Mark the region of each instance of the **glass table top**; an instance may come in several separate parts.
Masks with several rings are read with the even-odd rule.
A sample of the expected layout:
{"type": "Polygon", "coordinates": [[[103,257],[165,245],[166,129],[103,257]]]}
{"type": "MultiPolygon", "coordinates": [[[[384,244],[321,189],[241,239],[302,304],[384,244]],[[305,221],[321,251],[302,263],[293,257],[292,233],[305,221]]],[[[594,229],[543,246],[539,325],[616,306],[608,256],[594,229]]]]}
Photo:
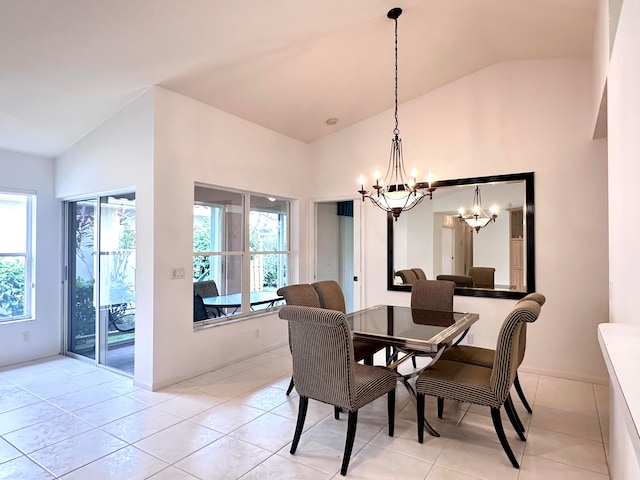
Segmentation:
{"type": "Polygon", "coordinates": [[[449,312],[418,309],[407,307],[381,305],[347,314],[347,319],[355,338],[383,341],[389,345],[405,349],[415,350],[426,353],[435,353],[443,346],[449,343],[473,324],[479,317],[478,313],[449,312]]]}

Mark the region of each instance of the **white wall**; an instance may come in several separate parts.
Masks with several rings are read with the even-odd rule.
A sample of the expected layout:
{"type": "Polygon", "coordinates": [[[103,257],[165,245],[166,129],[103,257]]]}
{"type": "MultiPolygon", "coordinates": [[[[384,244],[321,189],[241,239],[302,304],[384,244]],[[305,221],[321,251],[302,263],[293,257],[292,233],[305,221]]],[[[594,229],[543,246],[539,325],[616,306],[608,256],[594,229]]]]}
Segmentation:
{"type": "Polygon", "coordinates": [[[298,258],[307,256],[308,240],[300,225],[306,225],[308,217],[305,184],[299,180],[308,177],[308,154],[306,145],[188,98],[155,86],[60,157],[57,162],[56,192],[58,196],[69,198],[130,188],[136,191],[137,220],[136,321],[135,380],[139,385],[155,389],[193,376],[269,348],[286,343],[286,325],[273,314],[229,325],[194,331],[192,319],[192,279],[187,275],[183,280],[170,280],[171,268],[180,267],[191,272],[194,183],[198,182],[302,200],[294,203],[292,210],[292,240],[293,260],[291,281],[298,281],[296,274],[309,275],[306,262],[301,265],[298,258]]]}
{"type": "MultiPolygon", "coordinates": [[[[638,198],[637,182],[640,177],[640,162],[638,156],[640,149],[640,53],[640,3],[626,0],[623,5],[608,72],[609,192],[609,240],[610,322],[633,324],[640,327],[636,297],[637,289],[634,277],[640,266],[638,247],[640,243],[640,222],[634,213],[638,198]]],[[[614,394],[610,402],[612,407],[610,436],[611,446],[611,478],[615,480],[640,479],[639,459],[635,457],[620,409],[627,408],[624,399],[614,394]]]]}
{"type": "Polygon", "coordinates": [[[4,188],[35,191],[37,195],[36,206],[35,283],[36,281],[35,314],[34,320],[0,324],[0,367],[56,354],[60,352],[61,336],[61,264],[60,260],[61,244],[61,213],[60,202],[54,197],[54,163],[52,159],[0,150],[0,191],[4,188]],[[29,343],[22,341],[22,332],[28,332],[30,336],[29,343]]]}
{"type": "Polygon", "coordinates": [[[55,188],[57,198],[74,199],[110,193],[136,191],[136,309],[135,380],[142,385],[150,384],[152,376],[152,362],[154,273],[153,202],[153,174],[154,95],[152,90],[148,90],[134,101],[77,143],[56,160],[55,188]]]}
{"type": "Polygon", "coordinates": [[[229,325],[194,331],[192,321],[192,279],[170,280],[170,272],[173,267],[183,267],[188,273],[192,264],[192,223],[194,181],[295,199],[292,215],[292,249],[294,253],[290,282],[298,282],[297,272],[303,278],[307,278],[309,265],[298,260],[308,256],[307,222],[314,217],[308,213],[309,202],[306,179],[310,177],[308,147],[304,144],[196,101],[161,88],[155,88],[156,106],[155,119],[154,212],[154,273],[153,388],[159,387],[212,369],[276,345],[286,345],[286,323],[273,314],[229,325]]]}
{"type": "MultiPolygon", "coordinates": [[[[596,326],[608,318],[607,262],[606,141],[591,141],[593,126],[591,80],[591,66],[588,60],[557,60],[501,62],[431,93],[400,105],[399,116],[406,165],[417,165],[423,176],[429,169],[442,179],[535,171],[537,290],[548,297],[541,319],[529,331],[524,369],[548,374],[604,382],[606,373],[597,342],[596,326]]],[[[326,188],[325,195],[344,195],[358,189],[357,180],[360,173],[371,176],[374,167],[383,168],[386,162],[393,125],[392,111],[387,111],[313,143],[311,149],[317,184],[326,188]]],[[[381,303],[409,305],[409,293],[386,291],[386,236],[386,214],[368,204],[365,209],[365,306],[381,303]]],[[[498,328],[514,301],[456,296],[455,308],[479,312],[481,320],[474,328],[475,343],[484,346],[494,346],[498,328]]]]}

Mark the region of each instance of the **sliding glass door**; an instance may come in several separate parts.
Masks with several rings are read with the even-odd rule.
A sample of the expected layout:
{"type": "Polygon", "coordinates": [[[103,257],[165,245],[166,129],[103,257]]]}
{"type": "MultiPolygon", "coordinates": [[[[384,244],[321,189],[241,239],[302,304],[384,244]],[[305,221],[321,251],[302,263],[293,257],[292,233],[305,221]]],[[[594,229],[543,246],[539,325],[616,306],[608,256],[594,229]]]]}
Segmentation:
{"type": "Polygon", "coordinates": [[[134,369],[135,318],[135,194],[131,194],[103,197],[68,203],[67,268],[68,307],[67,324],[67,352],[93,359],[98,363],[132,374],[134,369]]]}
{"type": "Polygon", "coordinates": [[[67,287],[68,293],[67,326],[67,351],[85,357],[95,359],[96,355],[95,341],[96,337],[96,314],[94,296],[95,286],[95,260],[96,256],[95,233],[96,225],[97,201],[93,199],[67,203],[68,222],[67,235],[67,287]]]}

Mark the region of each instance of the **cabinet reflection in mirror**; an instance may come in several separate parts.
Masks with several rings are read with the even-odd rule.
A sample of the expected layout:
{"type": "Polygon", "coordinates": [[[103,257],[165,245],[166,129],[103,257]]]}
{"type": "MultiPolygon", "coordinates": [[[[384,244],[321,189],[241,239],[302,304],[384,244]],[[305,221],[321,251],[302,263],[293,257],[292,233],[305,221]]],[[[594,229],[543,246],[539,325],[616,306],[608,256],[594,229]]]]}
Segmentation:
{"type": "MultiPolygon", "coordinates": [[[[534,182],[533,173],[514,174],[439,181],[432,200],[403,213],[396,222],[388,215],[388,290],[410,290],[412,282],[419,278],[453,280],[456,284],[456,294],[461,295],[503,298],[520,298],[535,290],[534,182]],[[473,217],[477,186],[482,206],[488,217],[478,223],[473,217]],[[497,207],[497,218],[491,219],[493,209],[497,207]]],[[[476,213],[483,214],[476,208],[476,213]]]]}

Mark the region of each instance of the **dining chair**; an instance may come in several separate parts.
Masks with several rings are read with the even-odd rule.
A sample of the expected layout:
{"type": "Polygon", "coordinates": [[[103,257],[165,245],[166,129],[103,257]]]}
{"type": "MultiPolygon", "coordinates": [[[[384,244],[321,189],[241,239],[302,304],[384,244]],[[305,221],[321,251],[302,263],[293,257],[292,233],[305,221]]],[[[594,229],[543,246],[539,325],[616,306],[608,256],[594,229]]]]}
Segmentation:
{"type": "Polygon", "coordinates": [[[432,310],[449,311],[453,311],[453,301],[456,284],[452,281],[442,280],[416,280],[412,286],[411,293],[411,307],[416,308],[432,310]]]}
{"type": "MultiPolygon", "coordinates": [[[[455,282],[444,280],[416,280],[412,286],[411,293],[411,308],[444,311],[453,311],[453,301],[455,289],[455,282]]],[[[413,367],[416,368],[416,361],[415,356],[412,359],[413,367]]],[[[465,331],[460,339],[466,335],[465,331]]]]}
{"type": "MultiPolygon", "coordinates": [[[[316,291],[310,284],[295,284],[279,288],[276,293],[281,297],[283,297],[287,305],[294,305],[321,308],[320,300],[316,291]]],[[[294,386],[294,378],[292,374],[286,395],[289,396],[294,386]]],[[[290,331],[289,334],[289,345],[291,349],[291,342],[290,331]]]]}
{"type": "Polygon", "coordinates": [[[195,322],[205,320],[211,317],[210,316],[207,310],[202,298],[199,294],[195,293],[194,296],[194,301],[193,312],[194,316],[193,321],[195,322]]]}
{"type": "MultiPolygon", "coordinates": [[[[493,364],[496,350],[468,345],[458,345],[450,348],[445,351],[441,358],[447,360],[472,364],[489,368],[493,368],[493,364]]],[[[514,381],[514,386],[521,401],[528,413],[532,413],[532,409],[525,396],[520,383],[518,375],[516,370],[514,381]]],[[[518,368],[523,361],[526,347],[526,336],[527,324],[525,323],[521,329],[520,340],[521,348],[517,362],[518,368]]],[[[530,300],[536,302],[542,307],[546,301],[546,297],[540,293],[535,292],[527,295],[515,304],[530,300]]],[[[442,418],[442,407],[439,403],[438,410],[438,416],[442,418]]]]}
{"type": "Polygon", "coordinates": [[[315,400],[335,406],[349,412],[346,438],[341,470],[341,475],[346,475],[355,437],[359,409],[386,394],[387,398],[388,428],[389,437],[394,435],[395,388],[398,377],[397,373],[384,367],[359,364],[355,361],[351,336],[351,332],[344,313],[334,310],[318,308],[286,305],[279,310],[280,318],[289,321],[290,342],[293,361],[293,376],[300,399],[297,421],[290,453],[295,454],[303,430],[309,399],[315,400]]]}
{"type": "MultiPolygon", "coordinates": [[[[318,295],[321,307],[346,313],[346,306],[344,294],[339,284],[333,280],[317,281],[311,285],[318,295]]],[[[365,364],[373,366],[374,354],[386,346],[385,344],[377,342],[370,342],[359,339],[354,339],[353,344],[356,361],[363,360],[365,364]]]]}
{"type": "Polygon", "coordinates": [[[521,352],[524,347],[521,343],[521,331],[525,322],[530,323],[536,320],[540,313],[540,304],[533,300],[526,300],[517,303],[505,318],[498,336],[492,368],[471,364],[441,359],[419,375],[416,382],[418,431],[418,442],[423,443],[424,408],[426,395],[489,407],[494,427],[499,440],[507,456],[516,469],[519,465],[508,442],[503,429],[500,416],[500,408],[504,405],[507,415],[520,439],[525,442],[526,438],[514,414],[515,410],[510,395],[510,389],[514,381],[521,352]]]}
{"type": "MultiPolygon", "coordinates": [[[[193,283],[194,295],[198,295],[203,298],[211,297],[215,297],[219,296],[219,292],[215,281],[211,280],[207,280],[203,281],[198,281],[193,283]]],[[[226,314],[218,307],[205,305],[209,317],[220,317],[226,314]]]]}

